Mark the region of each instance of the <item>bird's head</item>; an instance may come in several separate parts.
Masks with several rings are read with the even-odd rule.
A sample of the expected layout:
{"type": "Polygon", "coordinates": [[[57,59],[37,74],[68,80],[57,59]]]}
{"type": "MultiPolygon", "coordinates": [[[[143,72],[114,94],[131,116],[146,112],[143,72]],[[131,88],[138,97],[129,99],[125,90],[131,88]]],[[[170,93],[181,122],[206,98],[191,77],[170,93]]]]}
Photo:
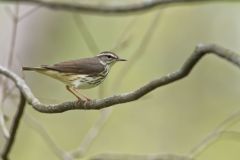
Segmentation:
{"type": "Polygon", "coordinates": [[[98,55],[97,56],[99,59],[101,63],[108,65],[110,65],[110,66],[119,61],[126,61],[126,59],[122,59],[118,57],[115,53],[108,51],[104,51],[106,52],[102,52],[98,55]]]}

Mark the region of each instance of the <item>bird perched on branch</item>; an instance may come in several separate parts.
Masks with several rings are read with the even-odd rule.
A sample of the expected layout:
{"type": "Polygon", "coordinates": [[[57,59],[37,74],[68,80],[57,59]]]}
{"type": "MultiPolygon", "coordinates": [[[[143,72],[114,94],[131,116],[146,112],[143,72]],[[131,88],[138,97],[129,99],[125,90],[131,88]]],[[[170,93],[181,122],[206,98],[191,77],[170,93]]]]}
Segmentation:
{"type": "MultiPolygon", "coordinates": [[[[95,87],[102,83],[108,74],[110,70],[113,65],[114,64],[119,61],[127,61],[124,59],[122,59],[118,57],[115,53],[109,51],[105,51],[96,56],[88,58],[84,58],[76,60],[66,61],[62,62],[52,65],[42,65],[39,67],[24,67],[21,69],[28,71],[35,71],[59,80],[65,84],[68,91],[69,91],[73,94],[80,100],[82,100],[80,96],[79,97],[77,89],[87,89],[95,87]]],[[[82,95],[86,100],[90,100],[90,99],[82,95]]]]}

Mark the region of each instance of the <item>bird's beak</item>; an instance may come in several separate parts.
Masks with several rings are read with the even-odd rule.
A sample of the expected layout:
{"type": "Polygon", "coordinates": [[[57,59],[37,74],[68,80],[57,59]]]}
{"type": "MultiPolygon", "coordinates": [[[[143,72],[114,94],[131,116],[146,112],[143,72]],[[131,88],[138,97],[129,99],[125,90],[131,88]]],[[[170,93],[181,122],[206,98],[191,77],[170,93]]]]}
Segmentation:
{"type": "Polygon", "coordinates": [[[118,58],[118,61],[126,61],[128,60],[124,59],[118,58]]]}

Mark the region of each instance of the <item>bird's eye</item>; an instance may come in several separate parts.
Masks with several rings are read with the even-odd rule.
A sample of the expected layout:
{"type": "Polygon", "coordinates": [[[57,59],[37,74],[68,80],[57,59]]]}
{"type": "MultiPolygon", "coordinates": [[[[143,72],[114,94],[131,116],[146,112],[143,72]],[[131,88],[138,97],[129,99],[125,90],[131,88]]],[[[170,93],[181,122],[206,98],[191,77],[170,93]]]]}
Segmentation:
{"type": "Polygon", "coordinates": [[[113,57],[109,55],[108,56],[107,54],[107,58],[110,59],[113,57]]]}

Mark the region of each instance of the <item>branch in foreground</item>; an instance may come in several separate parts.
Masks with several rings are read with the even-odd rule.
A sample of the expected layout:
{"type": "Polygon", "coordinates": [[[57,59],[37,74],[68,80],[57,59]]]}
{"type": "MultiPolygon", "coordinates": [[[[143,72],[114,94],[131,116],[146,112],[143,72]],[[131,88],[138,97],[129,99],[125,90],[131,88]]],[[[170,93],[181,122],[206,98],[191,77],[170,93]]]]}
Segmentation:
{"type": "Polygon", "coordinates": [[[135,155],[123,154],[105,153],[107,154],[103,154],[97,155],[92,158],[89,159],[92,160],[194,160],[190,158],[185,156],[175,155],[171,154],[155,155],[135,155]]]}
{"type": "Polygon", "coordinates": [[[224,1],[228,1],[226,0],[152,0],[129,4],[123,5],[93,5],[77,3],[69,3],[57,1],[35,0],[0,0],[0,2],[7,2],[5,3],[14,2],[18,2],[27,4],[31,4],[45,7],[50,9],[77,12],[81,12],[99,14],[115,13],[116,14],[125,14],[138,12],[142,11],[146,11],[159,6],[163,6],[171,4],[177,4],[193,2],[199,2],[224,1]]]}
{"type": "Polygon", "coordinates": [[[70,110],[97,110],[109,107],[118,104],[134,101],[138,99],[159,87],[172,83],[183,78],[187,76],[200,59],[206,54],[211,53],[219,57],[224,59],[240,68],[240,56],[232,51],[216,45],[212,44],[205,45],[201,44],[203,45],[198,45],[190,57],[186,61],[181,68],[174,72],[166,75],[157,79],[151,81],[139,88],[135,90],[128,93],[124,93],[119,95],[115,95],[110,97],[96,100],[92,100],[88,102],[82,101],[74,101],[66,102],[59,104],[42,104],[33,94],[23,79],[18,76],[14,73],[4,67],[0,66],[0,74],[2,74],[13,80],[17,87],[24,95],[28,103],[33,106],[33,108],[40,112],[47,113],[58,113],[70,110]]]}
{"type": "Polygon", "coordinates": [[[18,127],[19,127],[20,121],[23,114],[26,102],[25,95],[22,94],[22,92],[20,92],[20,102],[17,109],[17,113],[16,113],[11,126],[10,132],[10,136],[5,145],[3,149],[3,152],[1,154],[2,159],[4,160],[8,160],[8,156],[10,152],[14,142],[18,127]]]}

